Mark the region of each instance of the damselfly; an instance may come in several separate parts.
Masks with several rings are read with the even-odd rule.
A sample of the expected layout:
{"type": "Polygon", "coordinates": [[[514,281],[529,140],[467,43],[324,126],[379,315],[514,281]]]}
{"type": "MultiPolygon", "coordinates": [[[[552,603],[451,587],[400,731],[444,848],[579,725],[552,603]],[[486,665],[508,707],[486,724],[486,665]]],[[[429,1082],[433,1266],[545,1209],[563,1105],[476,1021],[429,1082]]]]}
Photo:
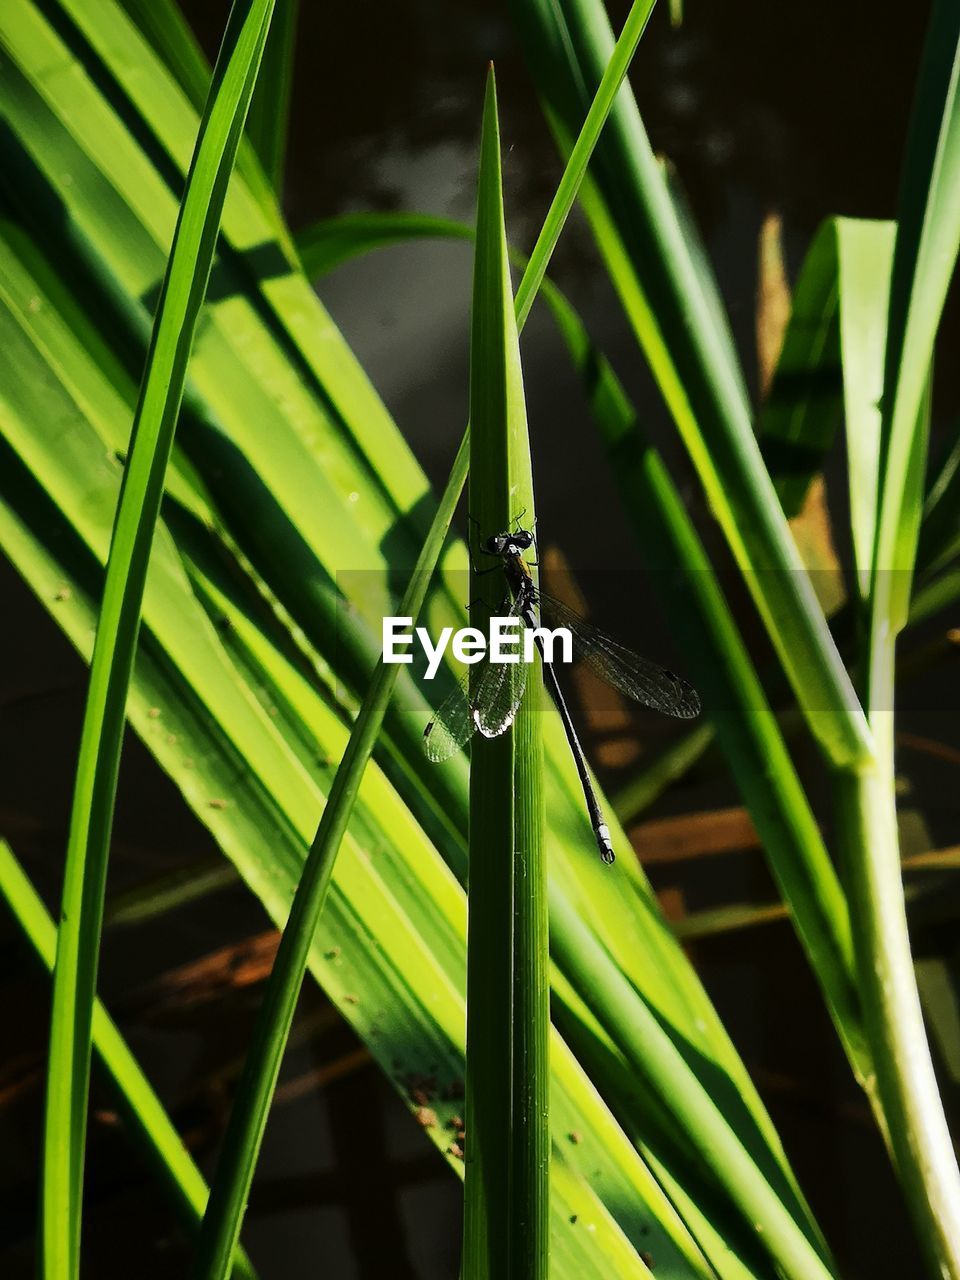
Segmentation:
{"type": "MultiPolygon", "coordinates": [[[[662,713],[684,719],[698,716],[701,704],[694,688],[680,677],[625,648],[535,585],[523,553],[536,546],[533,532],[520,528],[486,538],[481,547],[482,554],[500,558],[509,593],[505,616],[515,617],[532,630],[542,661],[545,682],[559,712],[576,765],[600,855],[604,862],[613,863],[614,855],[608,828],[588,770],[585,756],[554,669],[545,652],[542,637],[536,633],[542,619],[551,628],[565,627],[571,634],[574,658],[628,698],[662,713]]],[[[424,747],[429,759],[440,762],[462,748],[476,731],[491,739],[506,731],[513,722],[525,689],[527,664],[487,662],[470,685],[466,677],[441,706],[424,731],[424,747]]]]}

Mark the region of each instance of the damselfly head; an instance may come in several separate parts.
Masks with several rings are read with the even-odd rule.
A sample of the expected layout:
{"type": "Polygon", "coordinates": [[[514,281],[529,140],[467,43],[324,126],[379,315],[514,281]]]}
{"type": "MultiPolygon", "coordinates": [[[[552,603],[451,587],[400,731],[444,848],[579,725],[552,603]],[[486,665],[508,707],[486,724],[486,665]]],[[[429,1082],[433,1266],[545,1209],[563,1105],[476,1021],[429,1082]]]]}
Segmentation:
{"type": "Polygon", "coordinates": [[[514,531],[493,535],[484,542],[483,549],[488,554],[500,556],[520,556],[534,544],[534,538],[532,532],[522,529],[514,531]]]}

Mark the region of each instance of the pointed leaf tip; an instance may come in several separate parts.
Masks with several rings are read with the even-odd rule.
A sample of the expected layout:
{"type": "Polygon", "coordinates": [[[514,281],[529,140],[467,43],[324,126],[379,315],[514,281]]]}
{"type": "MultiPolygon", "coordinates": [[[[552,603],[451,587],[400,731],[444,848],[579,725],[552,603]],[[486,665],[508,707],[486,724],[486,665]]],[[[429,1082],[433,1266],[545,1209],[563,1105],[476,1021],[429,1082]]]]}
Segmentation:
{"type": "Polygon", "coordinates": [[[485,99],[488,103],[491,97],[496,98],[496,78],[494,62],[490,59],[487,65],[487,72],[485,86],[485,99]]]}

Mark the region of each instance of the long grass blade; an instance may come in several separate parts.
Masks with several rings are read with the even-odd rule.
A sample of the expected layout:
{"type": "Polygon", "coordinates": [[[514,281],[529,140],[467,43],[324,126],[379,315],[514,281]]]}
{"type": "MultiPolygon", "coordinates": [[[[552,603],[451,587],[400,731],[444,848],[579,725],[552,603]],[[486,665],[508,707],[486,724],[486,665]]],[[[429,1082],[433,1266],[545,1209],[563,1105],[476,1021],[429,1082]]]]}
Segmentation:
{"type": "Polygon", "coordinates": [[[955,442],[941,462],[936,476],[931,484],[924,503],[923,525],[918,546],[918,569],[926,581],[960,554],[960,433],[954,429],[955,442]]]}
{"type": "MultiPolygon", "coordinates": [[[[546,1232],[549,1162],[547,1028],[549,1024],[547,914],[540,711],[540,665],[528,674],[524,696],[513,726],[496,738],[477,738],[471,754],[467,1004],[467,1131],[470,1146],[465,1178],[463,1280],[499,1275],[545,1279],[549,1267],[546,1232]]],[[[497,532],[513,528],[518,517],[535,523],[533,490],[518,341],[505,234],[495,84],[492,69],[487,84],[480,154],[471,352],[470,449],[470,509],[480,531],[497,532]]],[[[480,628],[498,610],[503,585],[487,574],[480,581],[470,620],[480,628]]]]}
{"type": "Polygon", "coordinates": [[[835,237],[831,221],[819,229],[806,255],[793,291],[790,312],[772,382],[760,413],[759,434],[763,455],[785,513],[790,518],[799,514],[813,478],[820,472],[841,417],[842,388],[837,327],[838,294],[835,237]]]}
{"type": "Polygon", "coordinates": [[[197,317],[205,294],[226,190],[272,12],[272,0],[256,0],[233,11],[201,128],[161,295],[116,517],[82,731],[68,845],[54,981],[44,1143],[43,1267],[45,1275],[59,1279],[78,1275],[84,1152],[92,1022],[108,852],[125,710],[148,560],[197,317]]]}
{"type": "Polygon", "coordinates": [[[884,407],[879,460],[879,511],[874,566],[882,578],[873,591],[878,600],[873,612],[890,607],[892,615],[884,620],[899,629],[905,622],[916,550],[920,497],[909,477],[916,468],[917,436],[921,436],[920,474],[924,471],[923,420],[934,343],[960,243],[960,17],[950,0],[941,0],[934,8],[908,143],[898,211],[898,229],[892,272],[884,383],[884,407]]]}
{"type": "Polygon", "coordinates": [[[869,596],[876,531],[884,357],[891,268],[896,231],[895,223],[837,218],[835,225],[840,354],[842,363],[843,395],[851,533],[858,587],[862,600],[869,596]]]}
{"type": "MultiPolygon", "coordinates": [[[[239,1234],[270,1106],[320,916],[326,898],[336,860],[357,797],[362,776],[377,741],[399,668],[382,662],[377,666],[368,694],[363,701],[332,786],[296,892],[264,998],[222,1148],[197,1253],[195,1274],[205,1280],[227,1277],[239,1234]]],[[[401,616],[418,617],[465,478],[467,450],[464,443],[452,470],[460,485],[449,484],[400,609],[401,616]]]]}
{"type": "Polygon", "coordinates": [[[860,987],[899,1176],[932,1276],[960,1277],[960,1170],[939,1094],[915,979],[901,878],[894,779],[894,687],[896,638],[908,619],[921,513],[928,426],[928,401],[933,347],[960,242],[960,8],[952,3],[938,3],[931,19],[904,165],[890,291],[879,458],[878,515],[866,628],[864,700],[876,744],[875,756],[854,770],[843,770],[838,780],[838,805],[848,871],[860,987]]]}
{"type": "Polygon", "coordinates": [[[265,48],[260,72],[247,117],[247,132],[279,199],[282,194],[296,45],[297,24],[300,0],[275,0],[275,11],[265,48]]]}
{"type": "Polygon", "coordinates": [[[604,951],[602,944],[551,895],[551,919],[563,920],[565,927],[558,955],[569,973],[577,975],[581,987],[602,986],[608,993],[608,1008],[614,1017],[603,1027],[633,1068],[673,1112],[700,1158],[710,1166],[723,1165],[731,1174],[725,1185],[782,1274],[801,1280],[825,1280],[834,1274],[819,1242],[814,1243],[731,1130],[724,1113],[698,1083],[682,1055],[604,951]]]}
{"type": "MultiPolygon", "coordinates": [[[[198,114],[202,114],[210,86],[211,68],[177,0],[118,0],[163,62],[198,114]]],[[[263,167],[251,136],[250,121],[258,95],[256,87],[247,119],[247,127],[239,145],[235,165],[235,172],[250,190],[279,236],[284,237],[286,229],[281,217],[275,187],[263,167]]],[[[128,48],[119,42],[115,53],[129,66],[135,65],[128,48]]],[[[278,23],[276,8],[263,58],[268,57],[278,23]]],[[[116,40],[118,22],[114,20],[111,28],[116,40]]],[[[290,31],[282,30],[282,41],[290,37],[290,31]]],[[[263,78],[264,66],[262,62],[258,85],[263,78]]]]}
{"type": "Polygon", "coordinates": [[[342,215],[315,221],[296,234],[296,245],[305,274],[312,280],[318,280],[344,263],[373,250],[420,240],[447,238],[473,242],[475,229],[471,224],[440,216],[416,212],[399,211],[388,213],[380,212],[342,215]]]}

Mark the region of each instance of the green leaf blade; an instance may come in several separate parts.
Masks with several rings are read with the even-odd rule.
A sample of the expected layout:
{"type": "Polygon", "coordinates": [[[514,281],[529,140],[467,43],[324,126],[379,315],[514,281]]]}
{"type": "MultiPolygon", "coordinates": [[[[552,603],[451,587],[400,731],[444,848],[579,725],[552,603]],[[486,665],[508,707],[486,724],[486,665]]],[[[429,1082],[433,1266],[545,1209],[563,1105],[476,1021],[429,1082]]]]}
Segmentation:
{"type": "MultiPolygon", "coordinates": [[[[467,1128],[470,1151],[465,1177],[464,1278],[470,1280],[498,1274],[546,1278],[548,1266],[549,1151],[547,1034],[549,1025],[547,920],[541,737],[539,728],[540,664],[528,670],[525,694],[512,726],[495,739],[476,738],[471,755],[467,1015],[467,1128]]],[[[517,328],[505,235],[495,80],[491,67],[485,94],[478,186],[470,372],[470,512],[480,539],[535,519],[531,470],[517,328]]],[[[492,573],[481,578],[470,620],[484,630],[489,617],[500,612],[503,576],[492,573]]]]}
{"type": "Polygon", "coordinates": [[[282,197],[296,42],[299,0],[276,0],[275,13],[265,48],[260,72],[248,114],[246,129],[279,201],[282,197]]]}
{"type": "Polygon", "coordinates": [[[84,1145],[93,1012],[108,851],[123,728],[147,566],[196,320],[206,290],[224,197],[270,18],[273,0],[261,0],[236,13],[228,30],[197,145],[158,310],[118,506],[85,711],[69,835],[54,986],[44,1146],[43,1258],[46,1276],[71,1277],[78,1273],[84,1145]]]}
{"type": "Polygon", "coordinates": [[[952,3],[943,0],[934,7],[909,136],[898,210],[898,230],[892,270],[884,384],[884,404],[880,450],[880,501],[875,554],[878,594],[890,615],[886,622],[897,632],[906,624],[918,533],[926,450],[924,411],[935,339],[960,244],[960,14],[952,3]]]}

